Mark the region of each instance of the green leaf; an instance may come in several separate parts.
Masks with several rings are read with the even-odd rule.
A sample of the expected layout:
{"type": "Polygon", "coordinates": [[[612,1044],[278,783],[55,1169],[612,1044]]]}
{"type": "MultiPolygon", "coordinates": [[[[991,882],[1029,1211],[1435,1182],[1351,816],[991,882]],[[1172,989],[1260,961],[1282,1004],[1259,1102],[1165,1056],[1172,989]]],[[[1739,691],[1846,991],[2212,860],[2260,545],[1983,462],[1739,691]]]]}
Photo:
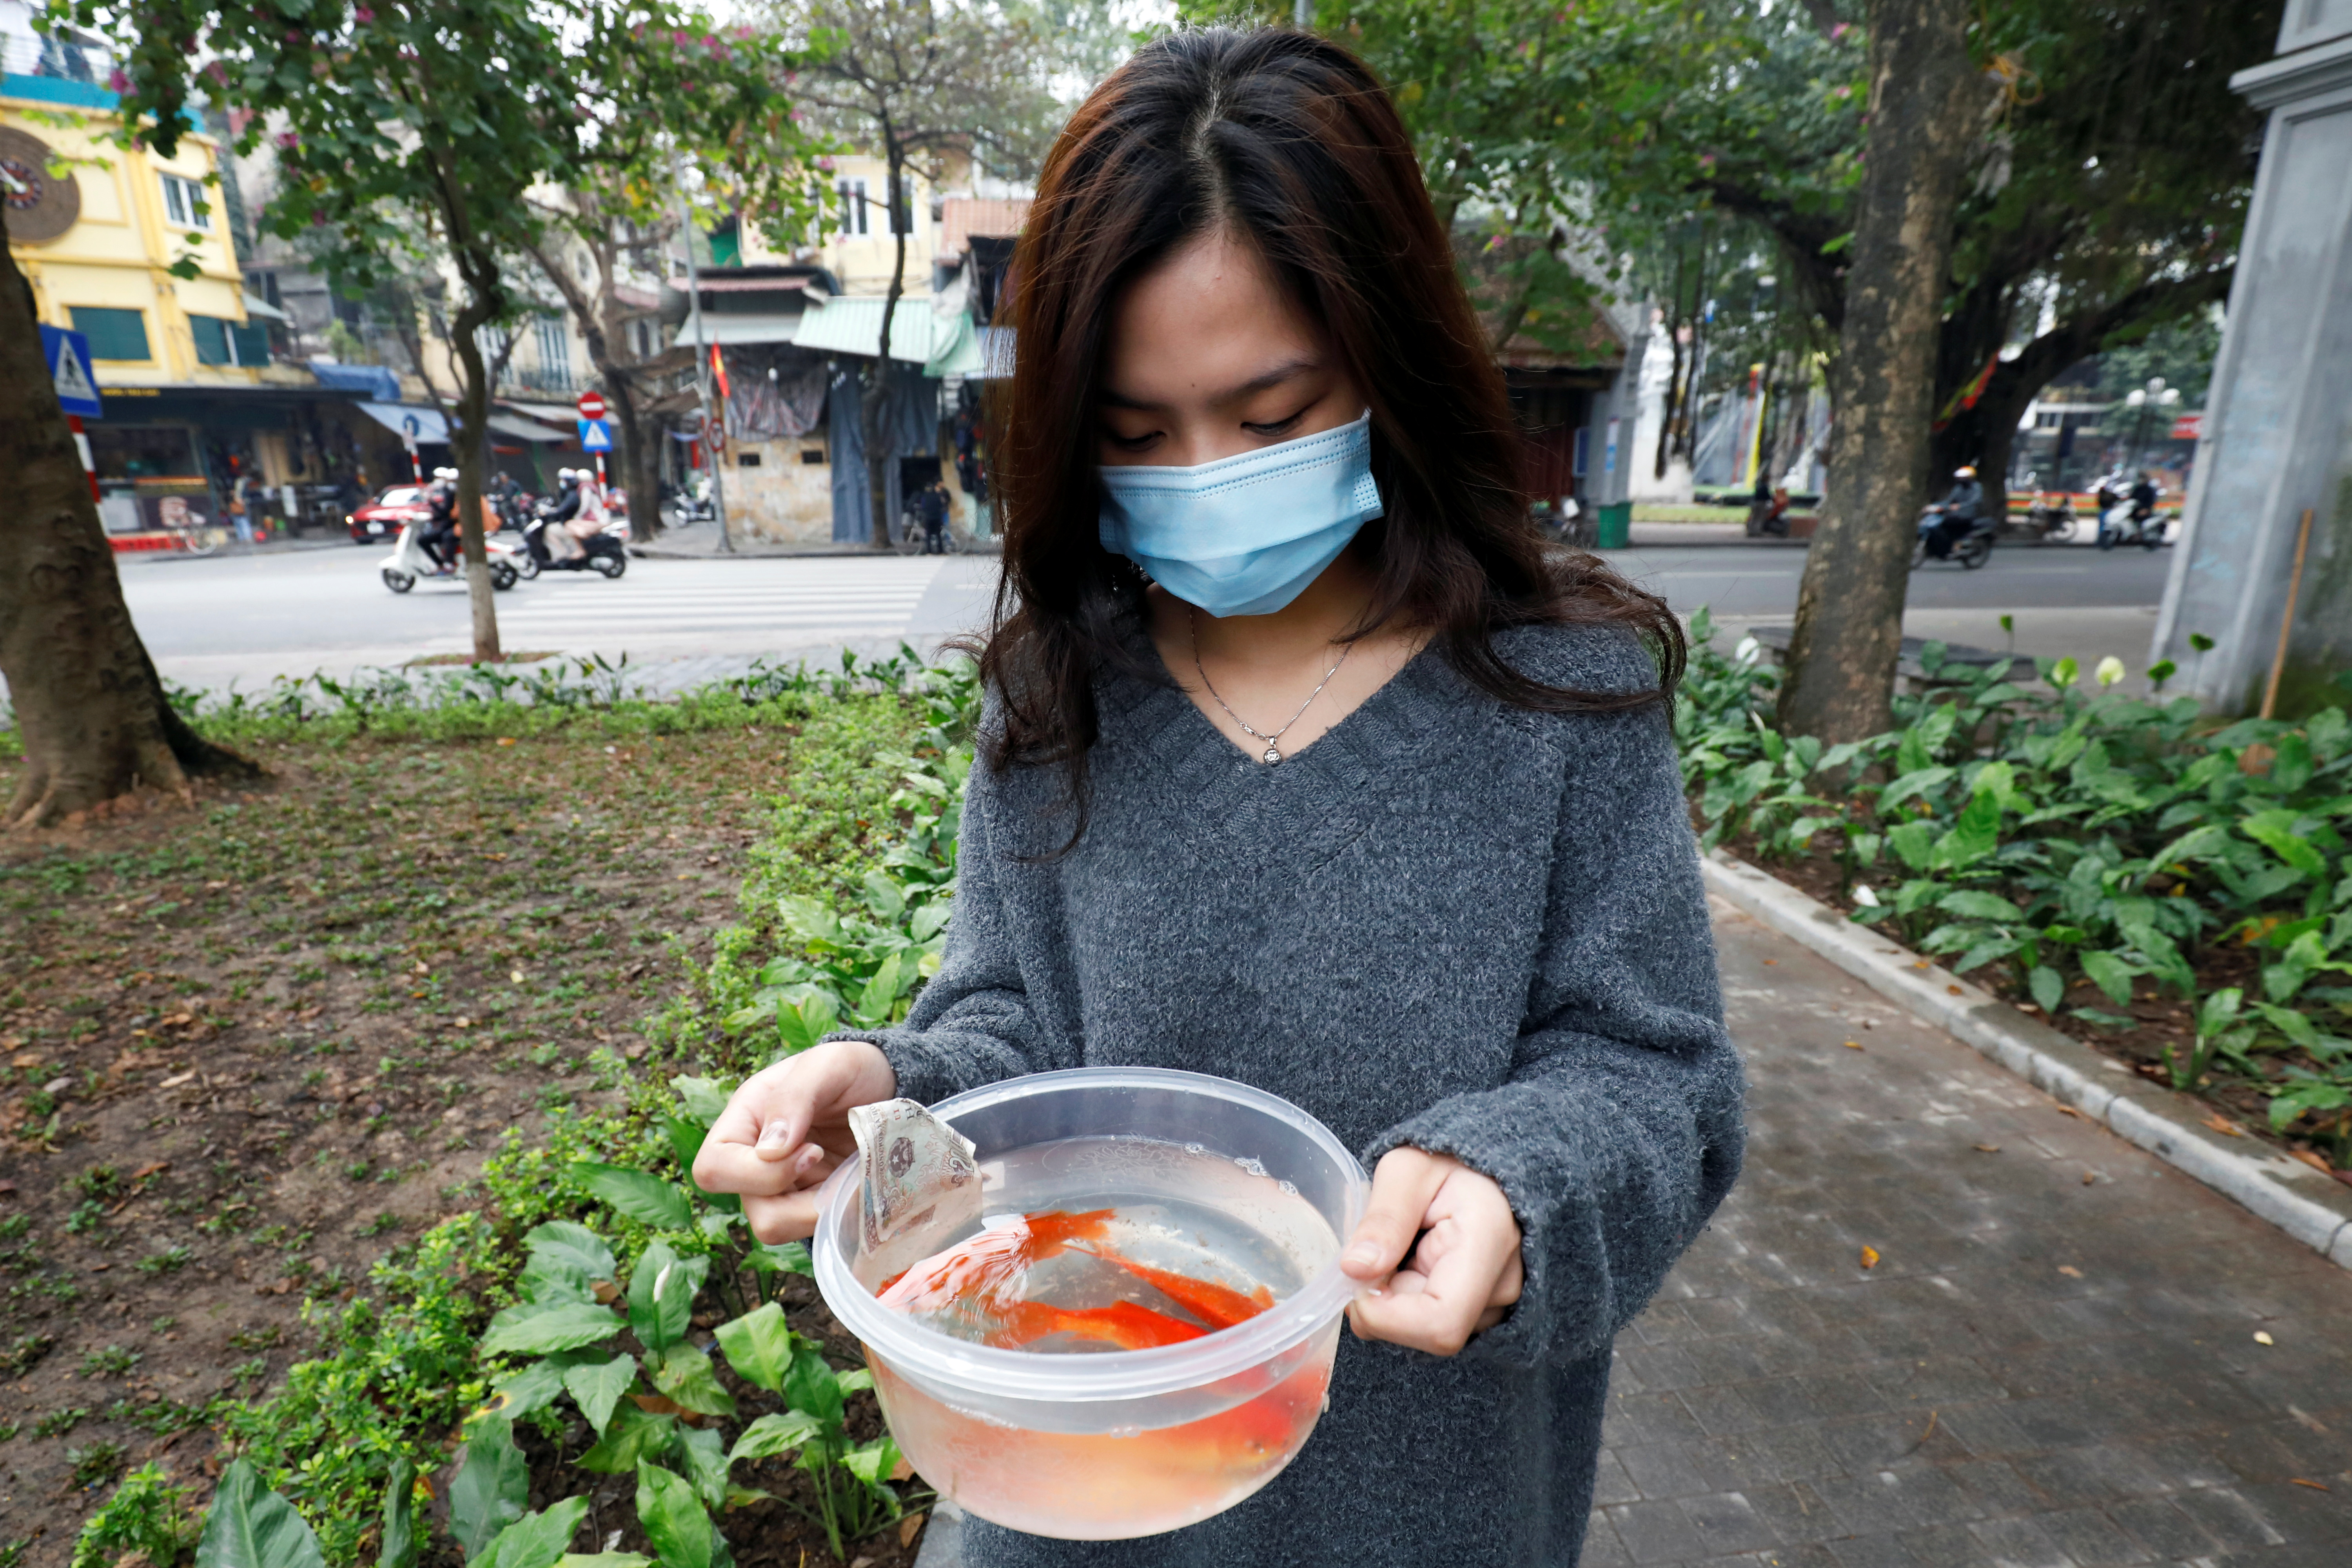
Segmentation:
{"type": "Polygon", "coordinates": [[[814,1265],[805,1241],[776,1244],[758,1244],[747,1254],[747,1259],[756,1274],[789,1273],[814,1278],[814,1265]]]}
{"type": "Polygon", "coordinates": [[[885,1492],[887,1479],[898,1463],[901,1455],[893,1439],[887,1434],[844,1454],[840,1461],[842,1467],[877,1492],[885,1492]]]}
{"type": "Polygon", "coordinates": [[[871,1391],[874,1387],[874,1376],[869,1367],[839,1370],[835,1374],[835,1384],[845,1397],[856,1393],[871,1391]]]}
{"type": "Polygon", "coordinates": [[[635,1503],[641,1527],[665,1568],[713,1568],[715,1529],[692,1485],[677,1475],[649,1463],[640,1462],[636,1468],[638,1482],[635,1503]]]}
{"type": "Polygon", "coordinates": [[[589,1510],[590,1499],[576,1495],[539,1512],[529,1513],[505,1528],[476,1563],[478,1568],[554,1568],[589,1510]]]}
{"type": "Polygon", "coordinates": [[[2028,982],[2032,997],[2046,1014],[2054,1015],[2063,1002],[2065,987],[2063,977],[2053,964],[2039,964],[2030,971],[2028,982]]]}
{"type": "Polygon", "coordinates": [[[1926,869],[1931,858],[1935,838],[1935,825],[1927,821],[1910,821],[1888,830],[1885,837],[1887,845],[1913,869],[1926,869]]]}
{"type": "Polygon", "coordinates": [[[747,1314],[719,1324],[716,1331],[718,1342],[731,1368],[748,1383],[772,1393],[780,1393],[790,1369],[795,1339],[781,1306],[772,1301],[747,1314]]]}
{"type": "Polygon", "coordinates": [[[690,1180],[694,1163],[708,1134],[708,1126],[681,1117],[664,1118],[664,1125],[680,1170],[688,1173],[694,1191],[701,1195],[706,1202],[726,1214],[740,1213],[741,1201],[737,1194],[711,1192],[690,1180]]]}
{"type": "Polygon", "coordinates": [[[765,1415],[751,1423],[739,1436],[730,1455],[730,1463],[758,1460],[796,1450],[823,1434],[822,1422],[800,1410],[765,1415]]]}
{"type": "Polygon", "coordinates": [[[670,1415],[652,1415],[625,1401],[617,1405],[611,1426],[602,1439],[576,1461],[581,1468],[602,1473],[626,1473],[644,1460],[667,1450],[678,1427],[678,1418],[670,1415]]]}
{"type": "Polygon", "coordinates": [[[691,1224],[691,1204],[688,1193],[678,1185],[641,1171],[586,1161],[574,1162],[570,1170],[586,1189],[622,1214],[658,1229],[685,1229],[691,1224]]]}
{"type": "Polygon", "coordinates": [[[480,1354],[542,1354],[583,1347],[612,1338],[625,1324],[609,1308],[589,1303],[567,1303],[548,1308],[526,1303],[498,1312],[477,1349],[480,1354]]]}
{"type": "Polygon", "coordinates": [[[2093,950],[2080,954],[2080,962],[2086,975],[2118,1005],[2128,1005],[2132,998],[2132,983],[2137,970],[2117,955],[2108,952],[2093,950]]]}
{"type": "Polygon", "coordinates": [[[263,1487],[249,1461],[239,1458],[224,1470],[196,1549],[194,1568],[324,1568],[324,1557],[314,1531],[285,1499],[263,1487]]]}
{"type": "Polygon", "coordinates": [[[905,909],[905,893],[900,886],[878,870],[868,870],[862,879],[866,903],[877,920],[887,927],[900,923],[905,909]]]}
{"type": "Polygon", "coordinates": [[[812,987],[808,994],[779,1011],[776,1023],[787,1054],[796,1054],[819,1043],[839,1025],[839,1007],[835,998],[827,992],[812,987]]]}
{"type": "Polygon", "coordinates": [[[656,1568],[656,1559],[635,1552],[614,1552],[591,1553],[568,1553],[558,1560],[555,1568],[656,1568]]]}
{"type": "Polygon", "coordinates": [[[615,1407],[635,1381],[636,1370],[635,1358],[624,1353],[604,1362],[579,1364],[564,1371],[562,1383],[600,1439],[605,1435],[615,1407]]]}
{"type": "Polygon", "coordinates": [[[1979,790],[1962,811],[1952,830],[1937,840],[1931,856],[1931,864],[1939,868],[1961,869],[1992,854],[1998,847],[2001,809],[1998,797],[1990,791],[1979,790]]]}
{"type": "Polygon", "coordinates": [[[678,1094],[687,1117],[707,1128],[718,1121],[729,1100],[731,1089],[715,1079],[679,1075],[671,1079],[672,1085],[678,1094]]]}
{"type": "Polygon", "coordinates": [[[804,895],[787,895],[778,900],[778,909],[787,930],[805,943],[822,942],[838,944],[842,938],[841,927],[832,910],[820,900],[804,895]]]}
{"type": "Polygon", "coordinates": [[[493,1384],[491,1411],[512,1421],[548,1406],[564,1390],[566,1369],[583,1358],[578,1352],[562,1352],[534,1361],[493,1384]]]}
{"type": "Polygon", "coordinates": [[[2007,900],[1989,892],[1973,889],[1958,889],[1946,894],[1937,900],[1938,908],[1967,918],[2000,921],[2018,921],[2024,918],[2022,910],[2007,900]]]}
{"type": "Polygon", "coordinates": [[[796,1338],[792,1361],[782,1393],[789,1407],[809,1415],[822,1423],[828,1436],[837,1433],[843,1423],[843,1396],[832,1368],[809,1341],[796,1338]]]}
{"type": "Polygon", "coordinates": [[[648,1369],[655,1389],[688,1411],[705,1415],[732,1415],[735,1412],[735,1403],[718,1382],[711,1360],[705,1352],[688,1343],[672,1343],[648,1369]]]}
{"type": "Polygon", "coordinates": [[[2308,877],[2322,877],[2327,870],[2326,858],[2316,847],[2294,830],[2304,815],[2293,809],[2283,808],[2266,811],[2246,818],[2237,824],[2241,833],[2271,849],[2282,861],[2308,877]]]}
{"type": "Polygon", "coordinates": [[[866,984],[854,1009],[861,1018],[877,1023],[888,1023],[899,990],[900,970],[899,954],[894,952],[884,959],[879,968],[866,984]]]}
{"type": "Polygon", "coordinates": [[[709,1270],[709,1259],[704,1257],[678,1258],[666,1243],[655,1241],[641,1254],[633,1270],[628,1293],[629,1325],[647,1349],[658,1353],[681,1340],[689,1323],[692,1301],[709,1270]]]}
{"type": "Polygon", "coordinates": [[[730,1485],[730,1463],[724,1442],[717,1429],[688,1426],[680,1429],[677,1453],[699,1499],[707,1509],[716,1511],[725,1507],[730,1485]]]}
{"type": "Polygon", "coordinates": [[[1891,783],[1879,798],[1878,810],[1883,814],[1890,812],[1906,799],[1916,795],[1924,796],[1939,788],[1956,775],[1958,770],[1948,766],[1930,766],[1906,774],[1891,783]]]}
{"type": "Polygon", "coordinates": [[[490,1415],[477,1421],[457,1472],[449,1484],[449,1527],[466,1561],[471,1563],[500,1531],[521,1516],[528,1498],[529,1474],[526,1460],[512,1440],[510,1424],[501,1416],[490,1415]]]}
{"type": "Polygon", "coordinates": [[[616,1279],[618,1268],[609,1246],[588,1226],[569,1221],[552,1221],[536,1226],[523,1237],[530,1258],[534,1263],[544,1260],[567,1264],[593,1282],[616,1279]]]}
{"type": "Polygon", "coordinates": [[[395,1456],[391,1462],[385,1484],[382,1530],[377,1568],[416,1568],[421,1542],[415,1525],[414,1503],[415,1467],[405,1456],[395,1456]]]}

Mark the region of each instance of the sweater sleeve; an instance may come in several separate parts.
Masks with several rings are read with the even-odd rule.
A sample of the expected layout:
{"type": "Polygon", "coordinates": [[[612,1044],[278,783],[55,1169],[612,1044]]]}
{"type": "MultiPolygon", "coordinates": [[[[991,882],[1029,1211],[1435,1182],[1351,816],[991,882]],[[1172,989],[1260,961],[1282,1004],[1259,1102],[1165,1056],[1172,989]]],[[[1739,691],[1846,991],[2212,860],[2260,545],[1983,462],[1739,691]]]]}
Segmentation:
{"type": "Polygon", "coordinates": [[[885,1029],[840,1031],[829,1038],[863,1039],[881,1047],[897,1075],[897,1095],[928,1104],[981,1085],[1047,1068],[1045,1034],[1025,989],[1016,941],[1003,900],[992,817],[1002,807],[1003,780],[982,763],[969,775],[960,826],[956,891],[940,969],[917,997],[904,1024],[885,1029]]]}
{"type": "Polygon", "coordinates": [[[1457,1158],[1501,1185],[1523,1232],[1524,1293],[1502,1323],[1473,1339],[1464,1357],[1520,1366],[1568,1363],[1597,1352],[1642,1310],[1737,1178],[1743,1145],[1741,1065],[1724,1026],[1709,919],[1668,727],[1655,709],[1566,721],[1565,779],[1554,837],[1547,909],[1510,1072],[1501,1085],[1445,1099],[1381,1136],[1370,1155],[1404,1144],[1457,1158]]]}

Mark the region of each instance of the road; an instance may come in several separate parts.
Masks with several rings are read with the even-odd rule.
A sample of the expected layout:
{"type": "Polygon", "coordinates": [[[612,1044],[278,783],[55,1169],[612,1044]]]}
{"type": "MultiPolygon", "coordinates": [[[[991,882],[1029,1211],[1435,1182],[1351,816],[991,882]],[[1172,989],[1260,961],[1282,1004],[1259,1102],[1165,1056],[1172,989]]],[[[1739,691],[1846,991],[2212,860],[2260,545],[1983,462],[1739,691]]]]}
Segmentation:
{"type": "MultiPolygon", "coordinates": [[[[586,574],[550,574],[498,596],[503,643],[512,652],[627,654],[632,663],[824,658],[845,644],[884,651],[904,639],[924,647],[983,624],[997,571],[993,556],[636,560],[616,584],[586,574]]],[[[188,685],[255,688],[273,677],[394,665],[423,655],[462,653],[470,647],[466,595],[455,585],[426,584],[402,596],[387,591],[378,574],[384,551],[335,547],[247,557],[122,562],[130,609],[163,675],[188,685]]],[[[2136,669],[2143,659],[2170,553],[2019,548],[2001,550],[1978,573],[1937,563],[1914,574],[1906,628],[1916,635],[2001,647],[2000,614],[2013,616],[2019,651],[2095,658],[2115,651],[2136,669]]],[[[1786,545],[1644,545],[1612,554],[1613,563],[1685,615],[1704,605],[1730,629],[1790,616],[1806,555],[1786,545]]]]}

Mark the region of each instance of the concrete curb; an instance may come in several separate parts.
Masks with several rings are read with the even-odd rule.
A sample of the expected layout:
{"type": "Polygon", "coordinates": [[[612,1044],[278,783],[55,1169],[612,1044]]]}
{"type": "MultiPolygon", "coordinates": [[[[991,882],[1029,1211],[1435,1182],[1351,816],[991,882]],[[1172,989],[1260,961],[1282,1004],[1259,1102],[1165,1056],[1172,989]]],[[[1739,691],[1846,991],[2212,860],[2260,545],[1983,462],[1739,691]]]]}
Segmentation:
{"type": "Polygon", "coordinates": [[[2352,1268],[2352,1190],[2285,1156],[2242,1152],[2199,1123],[2195,1109],[2202,1103],[2147,1082],[2116,1063],[1774,877],[1717,850],[1701,860],[1706,888],[1764,923],[1805,945],[1884,995],[2190,1176],[2236,1202],[2343,1268],[2352,1268]]]}

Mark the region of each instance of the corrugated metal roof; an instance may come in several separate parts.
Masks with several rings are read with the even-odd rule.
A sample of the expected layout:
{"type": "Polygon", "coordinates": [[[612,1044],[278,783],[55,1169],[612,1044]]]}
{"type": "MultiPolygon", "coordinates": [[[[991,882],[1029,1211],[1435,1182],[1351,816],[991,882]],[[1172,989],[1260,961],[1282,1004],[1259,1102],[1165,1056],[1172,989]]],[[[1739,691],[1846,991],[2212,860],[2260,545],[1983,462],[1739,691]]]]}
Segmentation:
{"type": "MultiPolygon", "coordinates": [[[[804,318],[801,312],[713,312],[702,317],[702,342],[723,346],[794,343],[804,318]]],[[[673,336],[673,346],[694,350],[698,342],[695,317],[690,312],[673,336]]]]}
{"type": "MultiPolygon", "coordinates": [[[[796,344],[813,350],[876,357],[887,299],[871,297],[835,298],[812,306],[803,314],[796,344]]],[[[929,362],[936,348],[953,332],[952,320],[943,321],[933,310],[928,294],[909,294],[900,298],[891,320],[891,358],[919,363],[929,362]]]]}

